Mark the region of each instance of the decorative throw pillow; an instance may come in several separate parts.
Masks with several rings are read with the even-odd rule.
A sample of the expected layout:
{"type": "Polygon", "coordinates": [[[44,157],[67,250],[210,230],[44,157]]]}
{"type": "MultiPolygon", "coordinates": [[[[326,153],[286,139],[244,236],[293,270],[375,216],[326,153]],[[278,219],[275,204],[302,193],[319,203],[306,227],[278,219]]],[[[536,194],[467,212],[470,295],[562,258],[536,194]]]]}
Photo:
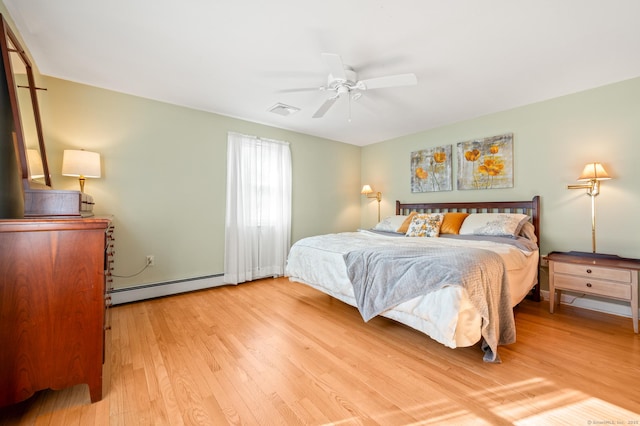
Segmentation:
{"type": "Polygon", "coordinates": [[[442,225],[441,224],[440,234],[458,234],[462,224],[467,216],[469,216],[469,213],[459,212],[449,212],[445,214],[442,225]]]}
{"type": "Polygon", "coordinates": [[[398,228],[396,232],[406,234],[406,233],[413,218],[417,213],[415,212],[411,212],[407,217],[400,227],[398,228]]]}
{"type": "Polygon", "coordinates": [[[374,230],[390,232],[399,232],[398,230],[409,216],[401,215],[396,215],[394,216],[390,216],[385,218],[381,221],[373,228],[374,230]]]}
{"type": "Polygon", "coordinates": [[[517,237],[523,225],[529,220],[529,216],[522,214],[496,213],[476,213],[468,216],[464,221],[459,232],[460,235],[476,235],[499,236],[508,236],[517,237]]]}
{"type": "Polygon", "coordinates": [[[413,218],[406,233],[406,236],[411,237],[438,237],[440,232],[440,228],[443,220],[444,214],[440,213],[431,213],[427,214],[416,214],[413,218]]]}

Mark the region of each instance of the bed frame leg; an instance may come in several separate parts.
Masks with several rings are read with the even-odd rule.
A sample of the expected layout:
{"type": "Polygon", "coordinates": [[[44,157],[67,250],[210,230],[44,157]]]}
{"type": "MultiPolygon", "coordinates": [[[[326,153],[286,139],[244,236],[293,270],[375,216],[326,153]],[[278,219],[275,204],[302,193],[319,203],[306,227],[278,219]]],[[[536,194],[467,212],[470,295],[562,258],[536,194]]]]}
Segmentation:
{"type": "Polygon", "coordinates": [[[532,300],[536,302],[540,302],[541,300],[540,289],[540,285],[538,282],[532,289],[529,293],[526,298],[532,300]]]}

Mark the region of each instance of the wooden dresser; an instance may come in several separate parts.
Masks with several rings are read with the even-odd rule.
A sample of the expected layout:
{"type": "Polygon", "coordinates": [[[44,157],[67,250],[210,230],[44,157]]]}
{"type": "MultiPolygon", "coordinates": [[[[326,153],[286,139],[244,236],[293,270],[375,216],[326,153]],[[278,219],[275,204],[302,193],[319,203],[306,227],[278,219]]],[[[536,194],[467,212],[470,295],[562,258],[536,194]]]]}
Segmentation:
{"type": "Polygon", "coordinates": [[[113,250],[113,229],[111,218],[96,217],[87,219],[32,219],[0,220],[0,407],[30,398],[36,391],[48,388],[60,389],[80,384],[88,384],[91,402],[102,399],[102,372],[104,356],[107,298],[113,250]]]}

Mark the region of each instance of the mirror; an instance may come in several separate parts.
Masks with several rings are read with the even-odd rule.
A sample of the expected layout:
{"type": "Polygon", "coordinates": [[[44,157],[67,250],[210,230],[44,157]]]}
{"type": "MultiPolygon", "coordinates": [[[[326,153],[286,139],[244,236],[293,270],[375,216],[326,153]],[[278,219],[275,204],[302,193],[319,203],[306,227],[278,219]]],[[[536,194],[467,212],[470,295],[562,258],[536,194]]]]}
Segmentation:
{"type": "Polygon", "coordinates": [[[17,38],[0,13],[0,68],[4,70],[5,80],[0,79],[0,219],[27,218],[76,218],[85,217],[89,203],[83,200],[83,194],[78,191],[55,190],[51,188],[51,180],[45,147],[37,96],[37,89],[30,60],[17,38]]]}
{"type": "Polygon", "coordinates": [[[16,135],[19,166],[24,189],[46,189],[51,188],[51,181],[47,159],[37,97],[37,90],[30,61],[24,50],[2,16],[1,22],[3,35],[0,39],[2,55],[9,67],[5,66],[5,73],[9,89],[9,95],[15,126],[14,130],[16,135]]]}

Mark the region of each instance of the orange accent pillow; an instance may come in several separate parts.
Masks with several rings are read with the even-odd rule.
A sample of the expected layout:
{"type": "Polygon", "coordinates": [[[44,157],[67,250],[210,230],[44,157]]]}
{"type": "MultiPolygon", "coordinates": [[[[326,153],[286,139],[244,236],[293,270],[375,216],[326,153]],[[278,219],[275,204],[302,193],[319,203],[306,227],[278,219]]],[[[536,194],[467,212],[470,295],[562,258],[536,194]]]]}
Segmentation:
{"type": "Polygon", "coordinates": [[[458,234],[463,222],[470,213],[456,212],[450,212],[445,214],[443,222],[441,226],[440,233],[443,234],[458,234]]]}
{"type": "Polygon", "coordinates": [[[408,217],[407,217],[399,228],[398,228],[396,232],[406,234],[414,216],[418,213],[414,212],[411,212],[408,217]]]}

